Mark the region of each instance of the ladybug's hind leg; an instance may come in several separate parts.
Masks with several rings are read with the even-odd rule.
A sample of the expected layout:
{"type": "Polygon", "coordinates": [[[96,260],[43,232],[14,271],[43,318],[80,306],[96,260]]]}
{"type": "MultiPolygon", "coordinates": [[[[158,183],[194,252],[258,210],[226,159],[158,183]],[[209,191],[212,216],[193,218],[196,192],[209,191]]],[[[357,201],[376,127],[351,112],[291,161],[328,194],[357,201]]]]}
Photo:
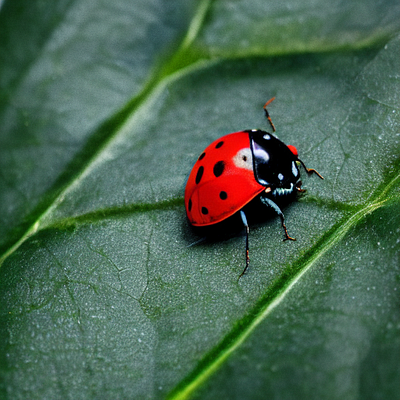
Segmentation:
{"type": "Polygon", "coordinates": [[[281,220],[281,224],[285,234],[285,239],[283,240],[291,240],[295,241],[296,239],[289,236],[285,223],[285,219],[283,213],[277,204],[270,199],[266,197],[261,196],[260,199],[263,204],[267,206],[272,208],[279,216],[281,220]]]}
{"type": "Polygon", "coordinates": [[[244,275],[249,266],[249,227],[245,213],[241,210],[240,213],[244,227],[245,227],[246,237],[246,262],[244,270],[242,272],[239,277],[240,278],[244,275]]]}

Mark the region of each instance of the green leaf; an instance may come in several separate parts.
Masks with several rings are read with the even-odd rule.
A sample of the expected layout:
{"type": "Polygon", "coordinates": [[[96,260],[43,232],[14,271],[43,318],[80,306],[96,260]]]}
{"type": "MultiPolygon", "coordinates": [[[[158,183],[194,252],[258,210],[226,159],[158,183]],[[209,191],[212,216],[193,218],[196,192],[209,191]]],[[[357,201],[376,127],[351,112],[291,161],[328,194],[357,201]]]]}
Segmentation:
{"type": "Polygon", "coordinates": [[[0,399],[94,399],[103,398],[140,399],[229,398],[252,399],[397,399],[400,380],[398,357],[400,349],[400,109],[400,7],[396,1],[331,2],[307,1],[176,1],[147,0],[103,2],[68,0],[54,2],[5,0],[0,11],[0,399]],[[272,96],[277,97],[268,109],[282,141],[296,145],[304,164],[319,171],[326,179],[302,175],[306,194],[284,208],[287,228],[297,242],[284,241],[278,218],[269,214],[250,226],[250,269],[238,280],[244,265],[244,238],[240,233],[214,240],[204,240],[188,226],[183,205],[184,181],[198,155],[211,141],[229,132],[253,128],[269,129],[261,106],[272,96]]]}

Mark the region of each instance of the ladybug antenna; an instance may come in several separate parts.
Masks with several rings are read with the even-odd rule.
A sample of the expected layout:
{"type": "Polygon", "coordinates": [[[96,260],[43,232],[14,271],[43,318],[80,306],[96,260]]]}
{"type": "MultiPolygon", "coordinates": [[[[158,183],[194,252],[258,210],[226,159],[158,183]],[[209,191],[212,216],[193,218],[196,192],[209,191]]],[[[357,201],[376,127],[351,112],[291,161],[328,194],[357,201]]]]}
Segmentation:
{"type": "Polygon", "coordinates": [[[204,237],[188,245],[187,248],[194,246],[206,240],[206,238],[204,237]]]}
{"type": "Polygon", "coordinates": [[[275,100],[275,97],[272,98],[266,102],[263,108],[264,108],[266,118],[267,118],[273,130],[274,133],[276,130],[274,125],[268,112],[266,107],[273,101],[275,100]]]}
{"type": "Polygon", "coordinates": [[[238,279],[240,279],[245,273],[249,266],[249,227],[247,221],[247,219],[245,214],[241,209],[240,214],[245,228],[246,236],[246,262],[245,267],[241,274],[240,274],[238,279]]]}
{"type": "Polygon", "coordinates": [[[307,168],[304,163],[303,161],[298,158],[297,160],[299,161],[308,174],[312,174],[313,173],[317,175],[320,179],[324,179],[322,175],[314,169],[310,168],[307,168]]]}

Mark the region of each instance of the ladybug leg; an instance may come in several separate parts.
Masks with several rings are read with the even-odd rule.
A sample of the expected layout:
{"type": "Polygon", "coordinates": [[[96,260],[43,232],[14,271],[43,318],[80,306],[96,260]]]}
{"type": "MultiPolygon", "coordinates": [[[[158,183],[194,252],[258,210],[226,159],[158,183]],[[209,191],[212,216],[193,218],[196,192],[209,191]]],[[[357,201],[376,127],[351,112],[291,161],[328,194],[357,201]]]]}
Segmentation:
{"type": "Polygon", "coordinates": [[[296,184],[296,189],[299,193],[303,193],[306,192],[306,189],[302,189],[301,186],[302,186],[302,182],[300,181],[299,180],[296,184]]]}
{"type": "Polygon", "coordinates": [[[292,240],[295,241],[296,239],[289,236],[285,223],[284,215],[280,208],[279,208],[277,204],[270,199],[266,197],[260,197],[261,200],[263,204],[270,207],[274,209],[274,210],[279,216],[281,220],[281,225],[284,230],[285,234],[285,238],[284,241],[288,240],[292,240]]]}
{"type": "Polygon", "coordinates": [[[249,228],[246,216],[244,212],[240,210],[240,214],[246,231],[246,262],[245,267],[241,274],[240,273],[239,279],[244,275],[249,266],[249,238],[248,240],[249,234],[249,228]]]}
{"type": "Polygon", "coordinates": [[[304,163],[304,162],[299,159],[298,160],[301,164],[308,174],[310,174],[315,173],[320,179],[324,179],[323,176],[314,169],[311,168],[307,168],[304,163]]]}
{"type": "Polygon", "coordinates": [[[275,100],[275,97],[272,98],[266,102],[263,108],[264,108],[266,118],[267,118],[273,130],[274,133],[276,130],[274,125],[268,112],[266,107],[273,101],[275,100]]]}

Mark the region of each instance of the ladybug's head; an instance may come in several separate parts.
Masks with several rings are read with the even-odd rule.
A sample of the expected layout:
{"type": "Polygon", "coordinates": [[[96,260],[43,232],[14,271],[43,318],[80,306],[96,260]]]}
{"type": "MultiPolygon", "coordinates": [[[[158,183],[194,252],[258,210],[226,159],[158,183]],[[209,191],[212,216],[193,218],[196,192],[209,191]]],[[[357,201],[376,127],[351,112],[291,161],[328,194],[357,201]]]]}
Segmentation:
{"type": "Polygon", "coordinates": [[[289,145],[287,146],[292,153],[297,159],[298,157],[298,152],[296,147],[292,145],[289,145]]]}
{"type": "MultiPolygon", "coordinates": [[[[293,146],[288,146],[273,135],[264,131],[258,130],[249,131],[250,141],[250,146],[253,158],[253,166],[255,178],[259,184],[270,188],[273,192],[275,189],[289,189],[290,193],[300,179],[300,174],[297,161],[299,161],[297,149],[293,146]]],[[[285,190],[281,193],[287,193],[285,190]]]]}

